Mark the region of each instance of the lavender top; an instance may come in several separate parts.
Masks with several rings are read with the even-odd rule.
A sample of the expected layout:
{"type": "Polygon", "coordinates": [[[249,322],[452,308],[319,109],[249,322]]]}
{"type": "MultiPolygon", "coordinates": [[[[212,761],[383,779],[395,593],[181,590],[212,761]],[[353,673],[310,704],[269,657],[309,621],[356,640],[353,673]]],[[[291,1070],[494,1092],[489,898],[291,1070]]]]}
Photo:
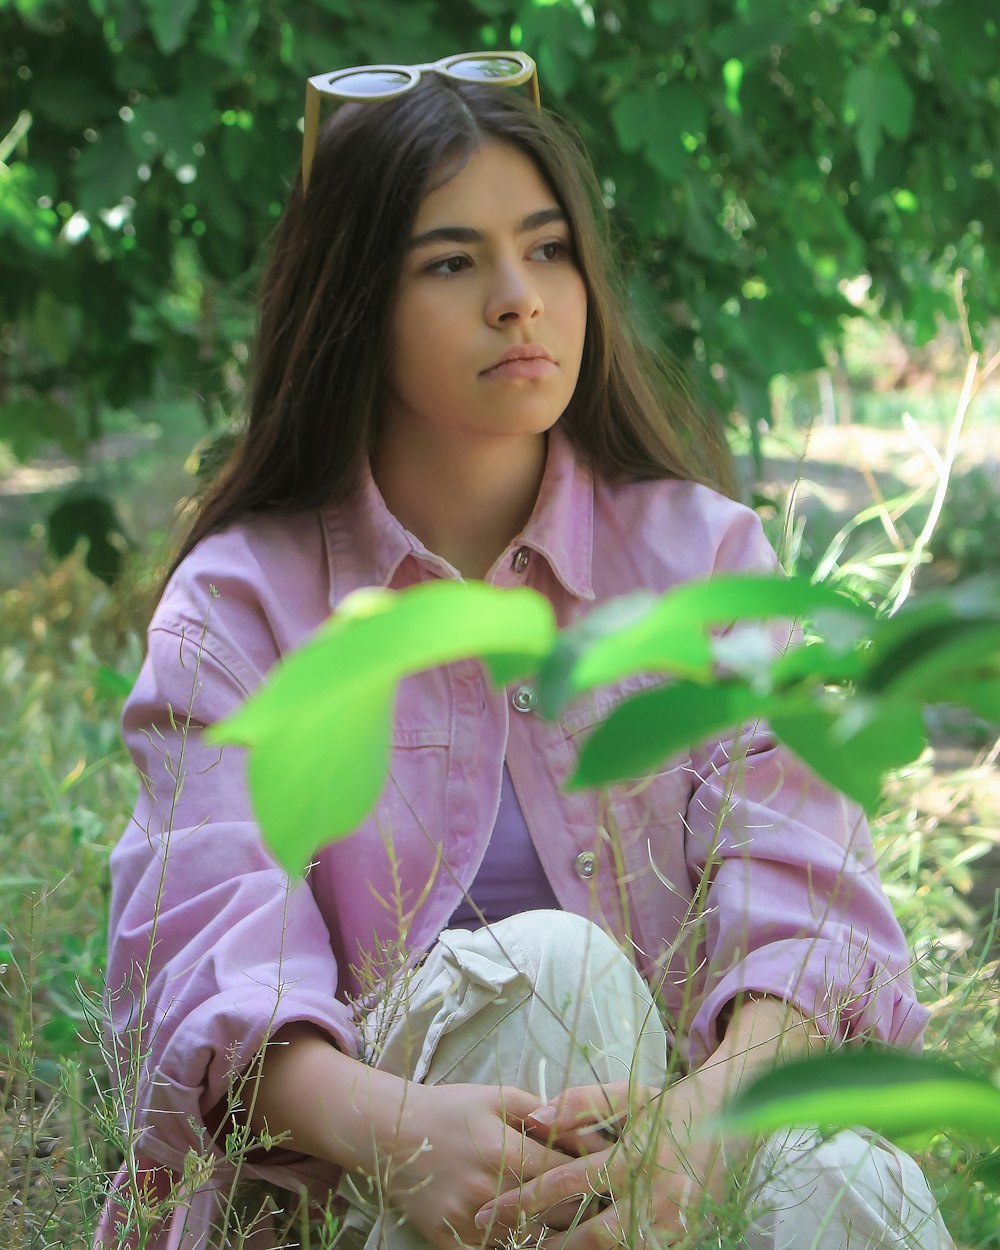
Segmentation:
{"type": "Polygon", "coordinates": [[[546,876],[523,815],[508,767],[504,762],[497,819],[485,855],[467,896],[464,897],[448,923],[449,927],[477,928],[484,922],[493,923],[519,912],[559,907],[558,901],[546,876]]]}

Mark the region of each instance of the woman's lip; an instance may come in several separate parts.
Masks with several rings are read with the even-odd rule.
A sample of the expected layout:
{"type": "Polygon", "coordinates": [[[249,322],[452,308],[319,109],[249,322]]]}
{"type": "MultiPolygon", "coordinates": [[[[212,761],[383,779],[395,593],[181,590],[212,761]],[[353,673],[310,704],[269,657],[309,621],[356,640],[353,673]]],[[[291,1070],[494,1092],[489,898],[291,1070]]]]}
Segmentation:
{"type": "Polygon", "coordinates": [[[485,378],[544,378],[557,369],[557,365],[550,359],[539,356],[518,358],[502,362],[484,371],[482,375],[485,378]]]}

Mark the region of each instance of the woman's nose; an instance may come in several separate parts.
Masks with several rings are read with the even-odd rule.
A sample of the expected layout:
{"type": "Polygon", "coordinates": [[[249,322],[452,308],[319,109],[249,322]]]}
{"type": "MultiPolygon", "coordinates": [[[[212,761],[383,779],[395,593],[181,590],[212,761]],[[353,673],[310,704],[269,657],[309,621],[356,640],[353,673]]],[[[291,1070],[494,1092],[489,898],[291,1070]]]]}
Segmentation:
{"type": "Polygon", "coordinates": [[[543,304],[539,290],[528,274],[519,268],[509,266],[497,272],[486,306],[486,319],[492,325],[508,324],[512,322],[531,320],[539,316],[543,310],[543,304]]]}

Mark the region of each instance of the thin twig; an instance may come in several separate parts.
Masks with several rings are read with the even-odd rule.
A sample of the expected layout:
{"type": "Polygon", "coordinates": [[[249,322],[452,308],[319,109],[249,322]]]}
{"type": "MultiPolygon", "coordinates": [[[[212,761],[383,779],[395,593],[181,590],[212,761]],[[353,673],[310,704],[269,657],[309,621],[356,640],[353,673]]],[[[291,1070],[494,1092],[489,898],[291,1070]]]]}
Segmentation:
{"type": "Polygon", "coordinates": [[[22,110],[10,131],[0,142],[0,164],[4,164],[30,130],[33,120],[32,114],[26,110],[22,110]]]}
{"type": "Polygon", "coordinates": [[[979,353],[973,352],[969,359],[962,390],[951,427],[933,501],[923,528],[914,545],[907,562],[889,596],[890,604],[888,615],[893,616],[909,596],[915,574],[936,527],[943,507],[967,411],[971,400],[979,362],[979,353]]]}

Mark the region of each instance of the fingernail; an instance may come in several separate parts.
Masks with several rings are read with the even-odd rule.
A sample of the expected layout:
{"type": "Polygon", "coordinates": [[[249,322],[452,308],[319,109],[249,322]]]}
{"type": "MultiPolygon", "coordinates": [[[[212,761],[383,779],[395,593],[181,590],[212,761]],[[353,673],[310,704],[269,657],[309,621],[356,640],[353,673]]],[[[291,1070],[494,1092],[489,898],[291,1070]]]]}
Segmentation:
{"type": "Polygon", "coordinates": [[[557,1111],[556,1107],[550,1105],[546,1105],[531,1113],[526,1118],[539,1125],[545,1125],[552,1124],[555,1120],[557,1116],[557,1111]]]}
{"type": "Polygon", "coordinates": [[[481,1230],[485,1230],[491,1222],[494,1208],[490,1205],[487,1205],[476,1214],[474,1222],[476,1227],[481,1230]]]}

